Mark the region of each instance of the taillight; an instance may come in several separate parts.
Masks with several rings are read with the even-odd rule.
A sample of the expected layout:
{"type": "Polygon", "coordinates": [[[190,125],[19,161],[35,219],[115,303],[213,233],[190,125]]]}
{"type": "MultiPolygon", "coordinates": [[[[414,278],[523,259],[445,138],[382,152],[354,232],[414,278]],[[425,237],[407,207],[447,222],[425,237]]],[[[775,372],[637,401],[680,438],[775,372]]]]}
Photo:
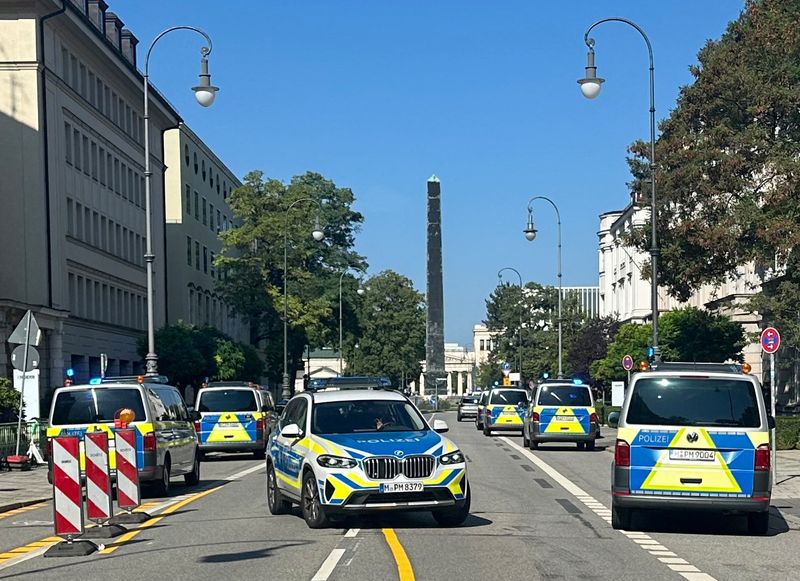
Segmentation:
{"type": "Polygon", "coordinates": [[[195,421],[193,425],[196,432],[199,433],[201,430],[201,422],[199,421],[195,421]]]}
{"type": "Polygon", "coordinates": [[[540,414],[537,412],[532,412],[531,417],[531,421],[535,422],[539,422],[540,420],[540,414]]]}
{"type": "Polygon", "coordinates": [[[618,439],[616,440],[615,449],[614,462],[617,467],[630,467],[630,446],[626,441],[618,439]]]}
{"type": "Polygon", "coordinates": [[[260,418],[256,420],[256,429],[260,431],[263,431],[264,427],[264,420],[260,418]]]}
{"type": "Polygon", "coordinates": [[[590,416],[590,422],[593,423],[598,423],[598,417],[596,413],[591,413],[590,416]]]}
{"type": "Polygon", "coordinates": [[[151,452],[156,450],[156,437],[154,432],[149,432],[143,436],[143,450],[146,452],[151,452]]]}
{"type": "Polygon", "coordinates": [[[756,448],[755,455],[755,460],[754,471],[769,471],[771,464],[771,450],[769,444],[762,444],[756,448]]]}
{"type": "Polygon", "coordinates": [[[52,449],[53,447],[52,438],[48,438],[47,441],[46,448],[47,446],[47,455],[48,459],[52,459],[52,449]]]}

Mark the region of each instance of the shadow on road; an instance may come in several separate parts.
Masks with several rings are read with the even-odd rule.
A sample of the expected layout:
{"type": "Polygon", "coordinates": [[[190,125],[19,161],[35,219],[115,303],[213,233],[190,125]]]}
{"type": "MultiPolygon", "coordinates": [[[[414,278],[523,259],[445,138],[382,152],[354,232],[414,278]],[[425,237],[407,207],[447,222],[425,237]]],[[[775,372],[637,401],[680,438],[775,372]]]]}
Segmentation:
{"type": "Polygon", "coordinates": [[[281,549],[305,545],[308,541],[293,541],[279,545],[247,551],[243,551],[231,553],[222,553],[203,556],[199,560],[199,562],[206,563],[230,563],[272,557],[275,552],[281,549]]]}
{"type": "MultiPolygon", "coordinates": [[[[634,511],[632,526],[632,530],[657,533],[676,533],[698,535],[740,536],[748,536],[747,519],[745,515],[696,512],[688,511],[634,511]]],[[[778,508],[772,506],[770,512],[770,528],[766,536],[777,536],[793,530],[784,518],[778,508]]],[[[793,528],[798,531],[798,526],[793,528]]]]}
{"type": "Polygon", "coordinates": [[[482,527],[493,524],[493,521],[471,513],[462,525],[454,527],[444,527],[438,524],[429,513],[418,512],[420,513],[402,513],[378,515],[341,517],[336,521],[336,525],[347,523],[349,527],[369,530],[386,528],[401,529],[443,529],[448,528],[452,529],[482,527]]]}

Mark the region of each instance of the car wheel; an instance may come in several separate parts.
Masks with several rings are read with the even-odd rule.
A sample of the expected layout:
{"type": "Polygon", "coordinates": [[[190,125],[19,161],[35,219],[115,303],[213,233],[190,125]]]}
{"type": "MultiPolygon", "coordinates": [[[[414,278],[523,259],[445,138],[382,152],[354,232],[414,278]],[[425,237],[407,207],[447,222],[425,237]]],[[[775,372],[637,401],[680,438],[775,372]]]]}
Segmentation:
{"type": "Polygon", "coordinates": [[[475,425],[476,429],[480,431],[481,429],[482,431],[482,423],[476,420],[475,425]]]}
{"type": "Polygon", "coordinates": [[[529,447],[531,450],[535,450],[538,449],[539,445],[538,442],[537,442],[532,439],[530,439],[529,442],[529,447]]]}
{"type": "Polygon", "coordinates": [[[291,503],[285,499],[278,488],[276,475],[272,464],[269,462],[267,469],[267,480],[266,484],[268,509],[272,515],[278,515],[287,514],[291,509],[291,503]]]}
{"type": "Polygon", "coordinates": [[[462,417],[460,413],[458,413],[457,416],[457,422],[461,422],[462,421],[462,417]]]}
{"type": "Polygon", "coordinates": [[[168,495],[170,490],[170,461],[167,455],[163,466],[161,479],[155,484],[154,489],[157,496],[163,497],[168,495]]]}
{"type": "Polygon", "coordinates": [[[596,443],[595,440],[591,440],[587,442],[586,443],[586,449],[589,451],[594,451],[596,447],[596,443]]]}
{"type": "Polygon", "coordinates": [[[200,480],[200,460],[199,453],[196,453],[193,467],[192,471],[184,476],[185,484],[188,486],[194,486],[198,484],[200,480]]]}
{"type": "Polygon", "coordinates": [[[485,425],[484,424],[483,430],[483,434],[486,436],[491,436],[491,430],[485,425]]]}
{"type": "Polygon", "coordinates": [[[471,504],[471,490],[469,484],[467,484],[467,492],[465,500],[463,504],[452,508],[433,512],[432,514],[437,523],[441,526],[459,526],[466,520],[469,515],[471,504]]]}
{"type": "Polygon", "coordinates": [[[584,449],[586,445],[585,442],[578,442],[577,444],[577,448],[580,450],[582,450],[584,449]]]}
{"type": "Polygon", "coordinates": [[[527,437],[525,433],[525,431],[523,428],[522,435],[523,443],[523,447],[529,447],[530,443],[530,441],[527,437]]]}
{"type": "Polygon", "coordinates": [[[318,487],[312,470],[304,474],[301,498],[301,508],[304,519],[309,528],[314,529],[325,528],[328,524],[328,519],[321,504],[318,487]]]}
{"type": "Polygon", "coordinates": [[[769,511],[762,511],[764,512],[749,513],[747,514],[748,522],[748,533],[756,535],[764,535],[768,533],[769,529],[769,511]]]}
{"type": "Polygon", "coordinates": [[[618,530],[620,529],[625,530],[631,530],[632,514],[632,509],[619,507],[612,502],[612,528],[618,530]]]}
{"type": "Polygon", "coordinates": [[[266,457],[266,449],[262,449],[253,452],[254,459],[261,460],[265,459],[266,457]]]}

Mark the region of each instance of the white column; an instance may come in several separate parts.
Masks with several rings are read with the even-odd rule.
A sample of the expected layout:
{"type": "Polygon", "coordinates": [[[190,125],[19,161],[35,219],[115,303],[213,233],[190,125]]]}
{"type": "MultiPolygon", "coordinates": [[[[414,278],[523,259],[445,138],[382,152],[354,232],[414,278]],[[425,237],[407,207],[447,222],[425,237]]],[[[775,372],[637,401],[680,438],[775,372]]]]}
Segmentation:
{"type": "Polygon", "coordinates": [[[458,395],[460,396],[464,394],[464,376],[463,372],[458,371],[458,395]]]}
{"type": "Polygon", "coordinates": [[[419,389],[419,395],[424,397],[425,393],[425,378],[424,373],[421,373],[419,377],[419,383],[418,381],[419,389]]]}
{"type": "Polygon", "coordinates": [[[453,372],[447,371],[447,395],[450,396],[453,394],[453,388],[452,373],[453,372]]]}

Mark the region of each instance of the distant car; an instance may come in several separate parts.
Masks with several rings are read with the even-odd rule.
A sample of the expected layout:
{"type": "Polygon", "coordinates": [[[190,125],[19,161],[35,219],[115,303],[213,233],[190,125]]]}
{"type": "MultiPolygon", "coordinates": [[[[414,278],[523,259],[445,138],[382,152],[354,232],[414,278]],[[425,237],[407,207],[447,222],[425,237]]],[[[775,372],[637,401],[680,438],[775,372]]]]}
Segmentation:
{"type": "Polygon", "coordinates": [[[523,431],[523,444],[535,450],[542,442],[575,443],[579,449],[594,450],[599,424],[590,387],[577,380],[546,381],[538,385],[532,404],[525,415],[523,431]]]}
{"type": "Polygon", "coordinates": [[[528,406],[528,391],[521,388],[497,387],[488,391],[482,419],[484,435],[489,436],[492,431],[522,431],[524,413],[528,406]]]}
{"type": "Polygon", "coordinates": [[[488,389],[480,393],[477,404],[477,414],[475,418],[475,425],[476,429],[480,431],[483,430],[483,422],[485,409],[490,391],[488,389]]]}
{"type": "Polygon", "coordinates": [[[612,527],[630,530],[633,511],[642,509],[693,510],[743,513],[747,515],[749,531],[753,534],[766,534],[769,528],[769,511],[772,488],[770,473],[771,460],[770,431],[776,421],[767,412],[758,379],[744,370],[728,364],[688,363],[659,364],[657,369],[635,374],[627,391],[620,418],[612,470],[612,527]]]}
{"type": "Polygon", "coordinates": [[[463,395],[459,401],[457,409],[457,421],[461,422],[463,418],[475,418],[478,413],[478,395],[463,395]]]}
{"type": "Polygon", "coordinates": [[[465,458],[454,443],[440,434],[449,429],[443,420],[434,420],[432,429],[409,399],[399,392],[390,390],[347,390],[299,394],[290,400],[280,420],[279,431],[271,437],[267,462],[267,504],[272,515],[288,513],[293,502],[299,504],[305,521],[310,528],[327,527],[330,515],[388,511],[431,511],[438,523],[449,527],[461,524],[469,514],[471,498],[465,458]]]}
{"type": "Polygon", "coordinates": [[[238,383],[227,382],[223,384],[210,384],[198,391],[195,407],[202,417],[195,424],[200,444],[200,453],[214,452],[252,452],[256,458],[264,458],[266,451],[267,422],[260,391],[246,382],[238,383]]]}

